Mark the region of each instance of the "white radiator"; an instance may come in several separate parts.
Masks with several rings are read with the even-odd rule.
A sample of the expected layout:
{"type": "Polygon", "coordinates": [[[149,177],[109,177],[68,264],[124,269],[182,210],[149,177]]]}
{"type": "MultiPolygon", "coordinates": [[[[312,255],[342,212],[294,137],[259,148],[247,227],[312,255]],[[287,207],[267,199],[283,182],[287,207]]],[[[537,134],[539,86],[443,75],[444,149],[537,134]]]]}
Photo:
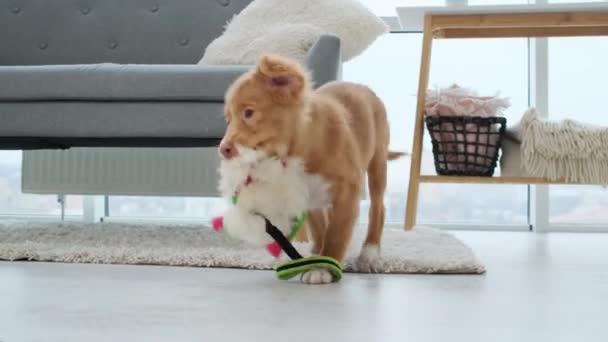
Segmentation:
{"type": "Polygon", "coordinates": [[[184,148],[169,148],[165,149],[151,148],[140,149],[120,148],[82,148],[63,151],[23,151],[22,188],[23,193],[52,194],[114,195],[167,196],[200,196],[209,197],[219,195],[217,190],[219,159],[216,148],[184,148]]]}

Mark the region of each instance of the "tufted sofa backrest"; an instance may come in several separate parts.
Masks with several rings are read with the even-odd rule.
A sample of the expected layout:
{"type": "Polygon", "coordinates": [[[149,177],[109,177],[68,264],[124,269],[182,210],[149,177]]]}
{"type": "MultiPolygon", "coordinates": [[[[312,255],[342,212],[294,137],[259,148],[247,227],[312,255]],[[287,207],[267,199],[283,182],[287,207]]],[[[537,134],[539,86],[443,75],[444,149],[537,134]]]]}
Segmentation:
{"type": "Polygon", "coordinates": [[[82,64],[107,62],[129,64],[191,64],[199,61],[207,45],[222,33],[227,21],[249,4],[252,0],[0,0],[0,65],[82,64]]]}

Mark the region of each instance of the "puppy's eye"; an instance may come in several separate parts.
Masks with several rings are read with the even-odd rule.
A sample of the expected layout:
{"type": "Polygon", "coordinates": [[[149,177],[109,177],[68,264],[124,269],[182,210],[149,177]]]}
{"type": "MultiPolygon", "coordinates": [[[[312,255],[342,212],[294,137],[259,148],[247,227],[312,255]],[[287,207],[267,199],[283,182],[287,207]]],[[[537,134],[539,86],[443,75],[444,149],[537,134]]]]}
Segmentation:
{"type": "Polygon", "coordinates": [[[243,112],[243,117],[246,119],[250,119],[252,118],[254,114],[254,110],[252,109],[245,109],[243,112]]]}

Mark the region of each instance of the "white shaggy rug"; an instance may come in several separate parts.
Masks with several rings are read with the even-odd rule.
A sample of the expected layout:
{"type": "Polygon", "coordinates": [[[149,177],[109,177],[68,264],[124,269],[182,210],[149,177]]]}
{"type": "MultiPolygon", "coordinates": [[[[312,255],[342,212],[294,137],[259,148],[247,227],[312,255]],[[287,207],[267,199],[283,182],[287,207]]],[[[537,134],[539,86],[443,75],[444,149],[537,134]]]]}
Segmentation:
{"type": "MultiPolygon", "coordinates": [[[[275,261],[264,249],[252,247],[230,240],[202,225],[162,225],[111,223],[95,224],[73,223],[0,223],[0,260],[25,260],[84,263],[133,264],[261,269],[272,269],[275,261]]],[[[469,247],[450,234],[433,228],[419,227],[409,232],[392,229],[385,229],[382,251],[382,258],[379,273],[447,273],[480,274],[486,270],[469,247]]],[[[359,229],[355,235],[352,247],[344,265],[347,272],[357,272],[355,260],[361,245],[363,229],[359,229]]],[[[310,248],[305,244],[296,244],[301,254],[310,248]]]]}

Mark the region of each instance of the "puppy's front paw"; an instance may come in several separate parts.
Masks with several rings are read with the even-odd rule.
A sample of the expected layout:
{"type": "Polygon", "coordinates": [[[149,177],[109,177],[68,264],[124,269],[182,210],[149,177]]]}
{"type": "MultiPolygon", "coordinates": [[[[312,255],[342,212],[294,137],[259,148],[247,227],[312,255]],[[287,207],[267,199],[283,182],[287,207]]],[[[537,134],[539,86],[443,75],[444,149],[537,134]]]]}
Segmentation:
{"type": "Polygon", "coordinates": [[[306,272],[302,274],[301,279],[302,283],[309,284],[327,284],[332,282],[332,275],[327,269],[321,268],[317,268],[319,269],[314,269],[306,272]]]}
{"type": "Polygon", "coordinates": [[[380,248],[376,245],[367,245],[362,248],[360,255],[357,260],[356,264],[358,271],[368,273],[375,273],[379,272],[381,264],[380,248]]]}

